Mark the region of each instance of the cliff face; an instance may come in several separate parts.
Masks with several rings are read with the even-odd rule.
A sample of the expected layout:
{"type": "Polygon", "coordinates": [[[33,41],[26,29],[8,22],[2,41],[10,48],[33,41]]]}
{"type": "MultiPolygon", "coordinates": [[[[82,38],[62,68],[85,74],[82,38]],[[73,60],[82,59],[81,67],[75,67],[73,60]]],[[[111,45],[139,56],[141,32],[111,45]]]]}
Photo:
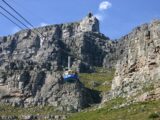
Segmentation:
{"type": "MultiPolygon", "coordinates": [[[[116,51],[113,56],[115,56],[117,59],[115,76],[112,82],[112,89],[110,95],[113,97],[121,96],[126,97],[134,96],[138,94],[138,93],[142,93],[147,92],[152,89],[158,88],[160,84],[160,73],[159,75],[160,69],[160,21],[156,20],[149,24],[145,24],[136,28],[129,34],[121,38],[116,45],[116,51]]],[[[109,99],[106,96],[105,99],[109,99]]]]}
{"type": "Polygon", "coordinates": [[[81,82],[77,81],[73,83],[65,83],[62,78],[63,70],[67,65],[67,59],[70,55],[72,60],[71,67],[81,72],[93,72],[93,66],[108,68],[114,67],[116,70],[115,76],[112,82],[112,90],[104,97],[104,101],[119,96],[127,97],[136,95],[140,91],[152,86],[156,88],[159,87],[160,71],[160,25],[160,21],[155,21],[149,24],[145,24],[135,29],[129,34],[123,37],[117,41],[113,41],[101,34],[99,30],[99,22],[91,13],[81,21],[72,23],[47,26],[30,30],[24,30],[12,35],[4,37],[0,37],[0,101],[4,103],[10,103],[16,106],[49,105],[55,106],[59,110],[64,111],[77,111],[94,103],[99,102],[100,99],[97,92],[85,88],[81,82]]]}
{"type": "Polygon", "coordinates": [[[99,23],[97,19],[90,14],[79,22],[49,26],[38,28],[31,30],[24,30],[17,33],[13,35],[0,38],[0,85],[0,98],[1,102],[7,103],[11,103],[14,105],[22,106],[37,105],[42,105],[47,104],[55,106],[62,110],[77,110],[87,106],[91,103],[97,102],[99,99],[94,100],[92,97],[92,93],[95,96],[91,91],[85,88],[79,81],[77,82],[68,84],[63,81],[62,77],[63,70],[67,65],[67,57],[71,55],[72,61],[71,66],[72,64],[73,69],[77,69],[81,72],[88,72],[92,71],[92,66],[102,66],[103,62],[103,59],[109,50],[112,43],[109,39],[99,32],[99,23]]]}

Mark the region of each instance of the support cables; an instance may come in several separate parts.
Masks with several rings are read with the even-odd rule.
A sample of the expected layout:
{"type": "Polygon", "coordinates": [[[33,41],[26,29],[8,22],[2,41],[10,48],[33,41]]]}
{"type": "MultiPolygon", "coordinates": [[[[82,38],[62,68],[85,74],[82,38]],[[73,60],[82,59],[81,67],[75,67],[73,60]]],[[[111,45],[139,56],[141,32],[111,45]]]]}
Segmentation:
{"type": "Polygon", "coordinates": [[[0,5],[1,10],[2,9],[11,16],[15,19],[25,27],[29,29],[31,29],[21,21],[16,17],[10,13],[10,12],[0,5]]]}
{"type": "Polygon", "coordinates": [[[11,9],[18,15],[27,23],[32,27],[34,28],[34,26],[26,19],[17,11],[8,3],[4,0],[1,0],[11,9]]]}
{"type": "MultiPolygon", "coordinates": [[[[16,10],[7,2],[5,0],[1,0],[13,11],[22,19],[30,26],[29,28],[27,25],[16,17],[3,7],[0,5],[1,10],[2,9],[11,16],[25,27],[28,29],[30,29],[30,27],[35,28],[34,27],[25,17],[24,17],[16,10]]],[[[34,30],[37,31],[38,34],[39,32],[40,36],[41,37],[45,38],[45,36],[43,36],[39,30],[34,30]]],[[[12,23],[13,23],[13,22],[12,21],[12,23]]],[[[19,28],[19,25],[18,26],[19,28]]],[[[35,33],[35,32],[34,31],[34,33],[35,33]]]]}
{"type": "Polygon", "coordinates": [[[0,14],[10,21],[14,24],[21,29],[24,29],[22,27],[17,24],[17,23],[12,20],[7,16],[0,11],[0,14]]]}

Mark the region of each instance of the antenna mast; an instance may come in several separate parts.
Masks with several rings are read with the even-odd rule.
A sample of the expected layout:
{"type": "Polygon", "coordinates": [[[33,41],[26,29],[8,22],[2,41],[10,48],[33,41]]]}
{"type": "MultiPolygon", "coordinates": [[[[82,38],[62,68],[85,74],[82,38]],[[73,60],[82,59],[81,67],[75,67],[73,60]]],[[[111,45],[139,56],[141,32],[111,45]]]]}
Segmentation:
{"type": "Polygon", "coordinates": [[[71,67],[70,61],[71,63],[71,58],[72,57],[68,56],[68,67],[69,71],[71,67]]]}

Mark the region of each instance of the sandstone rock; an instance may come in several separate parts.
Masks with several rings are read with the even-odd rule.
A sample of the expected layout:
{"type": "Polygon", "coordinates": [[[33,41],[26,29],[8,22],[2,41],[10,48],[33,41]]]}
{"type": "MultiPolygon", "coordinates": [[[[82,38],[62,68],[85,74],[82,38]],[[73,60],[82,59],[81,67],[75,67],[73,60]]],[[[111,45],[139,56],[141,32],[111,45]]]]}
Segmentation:
{"type": "MultiPolygon", "coordinates": [[[[148,84],[153,84],[159,86],[160,74],[160,61],[160,21],[158,20],[149,24],[145,24],[134,29],[132,32],[116,41],[111,40],[100,33],[99,26],[99,22],[90,12],[85,18],[78,22],[41,27],[30,30],[23,30],[13,35],[2,37],[0,37],[0,101],[3,103],[9,103],[15,106],[22,106],[26,107],[36,105],[44,106],[45,105],[51,105],[62,111],[70,111],[75,112],[89,106],[94,103],[100,102],[100,97],[98,92],[85,88],[83,84],[79,81],[72,83],[65,83],[62,78],[63,70],[67,65],[67,60],[68,56],[71,56],[71,65],[72,69],[82,72],[94,72],[93,66],[99,67],[110,68],[115,67],[116,71],[115,76],[112,82],[112,90],[106,93],[103,98],[103,101],[109,100],[117,96],[126,97],[134,96],[148,84]],[[38,29],[39,33],[36,32],[38,29]]],[[[110,84],[109,82],[104,84],[110,84]]]]}
{"type": "Polygon", "coordinates": [[[159,33],[160,29],[160,21],[156,20],[149,24],[145,24],[136,28],[129,34],[121,38],[118,42],[116,46],[116,51],[113,56],[117,56],[116,71],[115,76],[112,82],[112,89],[111,94],[112,92],[112,97],[115,97],[119,96],[128,97],[136,95],[139,91],[143,90],[143,89],[146,85],[151,84],[157,85],[159,84],[160,76],[159,74],[160,68],[159,69],[160,64],[159,60],[160,58],[159,51],[160,42],[160,37],[159,33]]]}
{"type": "Polygon", "coordinates": [[[136,102],[142,102],[152,100],[159,100],[160,98],[160,88],[155,88],[157,89],[147,92],[146,92],[141,95],[140,95],[137,97],[135,99],[136,102]]]}
{"type": "Polygon", "coordinates": [[[0,37],[0,84],[3,86],[0,86],[0,101],[4,103],[10,103],[14,106],[25,106],[23,107],[38,105],[51,105],[63,110],[72,111],[78,111],[83,108],[88,106],[93,103],[100,98],[93,100],[94,95],[93,92],[85,88],[82,83],[78,81],[74,83],[64,83],[62,76],[63,70],[67,65],[67,57],[71,55],[72,61],[72,68],[81,72],[91,72],[94,65],[95,66],[102,66],[103,62],[103,59],[107,53],[105,48],[111,49],[107,47],[110,46],[110,40],[99,32],[99,22],[90,12],[85,18],[78,22],[63,24],[53,25],[37,28],[30,30],[23,30],[13,35],[6,36],[4,37],[0,37]],[[35,31],[39,31],[38,33],[35,31]]]}

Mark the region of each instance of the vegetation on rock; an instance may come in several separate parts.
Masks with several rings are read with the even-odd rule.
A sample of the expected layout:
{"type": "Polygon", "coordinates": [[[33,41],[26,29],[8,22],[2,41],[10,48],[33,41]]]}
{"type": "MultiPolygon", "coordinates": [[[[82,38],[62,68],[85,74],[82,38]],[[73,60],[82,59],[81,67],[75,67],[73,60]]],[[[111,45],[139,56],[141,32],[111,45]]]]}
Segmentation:
{"type": "Polygon", "coordinates": [[[160,118],[159,114],[160,110],[160,101],[152,101],[139,103],[135,103],[125,107],[119,108],[118,109],[114,108],[115,104],[116,106],[121,105],[123,100],[118,98],[119,99],[110,100],[112,101],[107,102],[106,106],[100,109],[90,111],[86,112],[86,111],[84,112],[76,113],[72,116],[67,119],[68,120],[159,120],[160,118]]]}
{"type": "Polygon", "coordinates": [[[79,74],[81,82],[85,85],[85,87],[95,90],[103,92],[109,91],[111,88],[111,83],[114,76],[115,70],[113,69],[107,69],[100,67],[96,67],[95,70],[95,72],[91,73],[81,73],[79,74]]]}

